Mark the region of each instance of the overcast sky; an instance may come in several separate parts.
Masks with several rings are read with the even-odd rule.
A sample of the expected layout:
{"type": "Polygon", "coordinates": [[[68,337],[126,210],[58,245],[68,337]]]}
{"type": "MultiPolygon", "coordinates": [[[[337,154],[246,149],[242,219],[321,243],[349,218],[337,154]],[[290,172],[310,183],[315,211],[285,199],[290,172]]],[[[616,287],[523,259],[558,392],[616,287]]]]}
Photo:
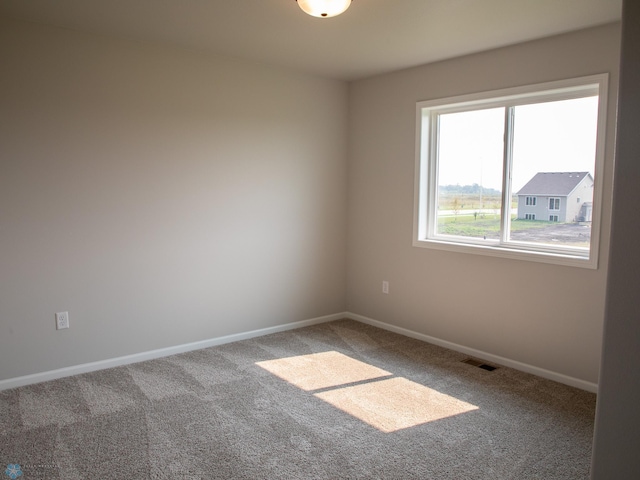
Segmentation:
{"type": "MultiPolygon", "coordinates": [[[[537,172],[589,171],[593,176],[595,155],[598,97],[588,97],[577,99],[521,106],[516,107],[513,164],[513,193],[518,192],[537,172]]],[[[477,183],[489,188],[502,189],[502,172],[504,108],[441,115],[440,120],[439,185],[470,185],[477,183]]]]}

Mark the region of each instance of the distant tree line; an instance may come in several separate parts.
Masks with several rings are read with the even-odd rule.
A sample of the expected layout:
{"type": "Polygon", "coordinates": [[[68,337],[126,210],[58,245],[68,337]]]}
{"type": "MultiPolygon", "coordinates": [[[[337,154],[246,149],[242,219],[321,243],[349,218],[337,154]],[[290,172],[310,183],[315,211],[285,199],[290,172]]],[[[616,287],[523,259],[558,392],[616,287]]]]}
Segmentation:
{"type": "Polygon", "coordinates": [[[482,187],[479,184],[475,183],[474,184],[461,186],[462,185],[442,185],[438,187],[440,194],[449,195],[461,194],[478,195],[481,193],[488,196],[493,195],[501,195],[500,191],[492,188],[482,187]]]}

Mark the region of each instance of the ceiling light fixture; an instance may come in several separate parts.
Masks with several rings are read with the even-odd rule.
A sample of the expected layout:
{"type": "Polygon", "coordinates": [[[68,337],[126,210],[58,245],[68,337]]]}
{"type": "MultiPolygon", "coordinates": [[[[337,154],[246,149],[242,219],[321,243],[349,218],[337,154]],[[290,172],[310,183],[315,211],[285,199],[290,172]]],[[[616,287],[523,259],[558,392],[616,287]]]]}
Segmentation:
{"type": "Polygon", "coordinates": [[[323,18],[333,17],[339,15],[348,9],[352,0],[296,0],[299,6],[303,11],[312,16],[323,18]]]}

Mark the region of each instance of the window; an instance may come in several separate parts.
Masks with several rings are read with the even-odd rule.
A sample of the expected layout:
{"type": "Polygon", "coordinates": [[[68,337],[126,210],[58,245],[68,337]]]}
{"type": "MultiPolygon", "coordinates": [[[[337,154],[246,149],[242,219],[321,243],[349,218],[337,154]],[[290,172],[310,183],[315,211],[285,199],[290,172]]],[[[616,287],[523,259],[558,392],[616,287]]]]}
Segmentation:
{"type": "Polygon", "coordinates": [[[414,246],[507,257],[592,268],[597,268],[600,208],[602,181],[600,177],[604,155],[603,135],[605,131],[607,74],[417,103],[417,135],[414,246]],[[544,204],[537,206],[537,196],[548,197],[549,221],[558,222],[559,218],[574,218],[574,212],[561,212],[570,208],[561,200],[577,188],[591,193],[583,202],[593,202],[592,222],[574,223],[570,221],[553,226],[523,221],[536,219],[536,213],[544,215],[544,204]]]}

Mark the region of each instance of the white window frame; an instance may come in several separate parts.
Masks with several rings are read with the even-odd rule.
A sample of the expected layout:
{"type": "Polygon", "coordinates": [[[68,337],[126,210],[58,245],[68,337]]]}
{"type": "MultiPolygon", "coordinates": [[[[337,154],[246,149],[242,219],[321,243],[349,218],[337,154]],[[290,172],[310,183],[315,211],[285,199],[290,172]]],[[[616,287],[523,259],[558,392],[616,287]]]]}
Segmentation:
{"type": "Polygon", "coordinates": [[[536,206],[537,204],[537,197],[535,196],[526,196],[525,201],[525,205],[528,206],[536,206]]]}
{"type": "MultiPolygon", "coordinates": [[[[413,246],[468,253],[595,269],[599,268],[598,261],[605,147],[608,86],[608,73],[545,83],[418,102],[416,106],[416,161],[415,174],[413,246]],[[435,234],[437,222],[437,164],[435,160],[437,131],[435,119],[441,114],[497,107],[514,107],[520,105],[577,98],[598,94],[597,134],[594,173],[594,188],[590,248],[542,245],[524,242],[517,242],[506,239],[506,232],[510,229],[511,215],[502,215],[502,227],[501,240],[494,243],[471,237],[458,237],[435,234]]],[[[511,165],[505,160],[504,170],[502,211],[505,211],[505,199],[510,199],[512,194],[508,177],[511,165]]],[[[505,149],[505,159],[511,158],[507,151],[512,148],[511,139],[506,134],[505,149]]]]}
{"type": "Polygon", "coordinates": [[[551,211],[560,211],[561,207],[561,201],[560,197],[549,197],[548,200],[548,210],[551,211]],[[554,205],[552,207],[552,200],[554,205]],[[557,208],[553,208],[556,206],[557,204],[557,208]]]}
{"type": "Polygon", "coordinates": [[[551,214],[553,215],[549,215],[549,221],[552,222],[558,222],[559,220],[559,216],[556,214],[551,214]]]}
{"type": "Polygon", "coordinates": [[[536,214],[534,213],[526,213],[525,216],[525,220],[536,220],[536,214]]]}

